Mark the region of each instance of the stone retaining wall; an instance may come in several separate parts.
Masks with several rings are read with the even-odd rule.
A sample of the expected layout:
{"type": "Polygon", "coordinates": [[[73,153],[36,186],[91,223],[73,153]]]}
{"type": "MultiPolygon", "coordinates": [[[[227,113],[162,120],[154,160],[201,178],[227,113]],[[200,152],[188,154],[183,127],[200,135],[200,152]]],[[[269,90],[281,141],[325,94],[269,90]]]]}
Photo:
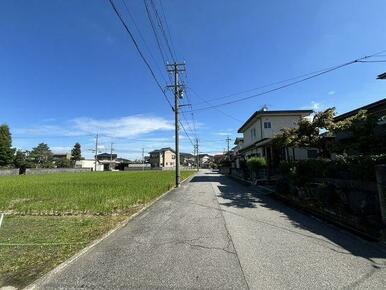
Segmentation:
{"type": "Polygon", "coordinates": [[[19,175],[19,169],[0,169],[0,176],[8,176],[19,175]]]}

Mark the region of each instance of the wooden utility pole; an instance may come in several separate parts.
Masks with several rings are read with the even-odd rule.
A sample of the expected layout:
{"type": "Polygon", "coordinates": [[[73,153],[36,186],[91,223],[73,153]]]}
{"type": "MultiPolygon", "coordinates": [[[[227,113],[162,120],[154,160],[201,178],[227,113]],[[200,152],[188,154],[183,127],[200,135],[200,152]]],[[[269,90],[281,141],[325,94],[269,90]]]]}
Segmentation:
{"type": "Polygon", "coordinates": [[[94,170],[96,173],[97,169],[97,162],[98,146],[98,132],[96,135],[95,151],[95,159],[94,170]]]}
{"type": "Polygon", "coordinates": [[[179,100],[183,95],[183,86],[179,84],[179,72],[185,71],[185,64],[174,63],[172,64],[167,64],[167,68],[168,72],[173,73],[174,79],[174,84],[167,87],[171,87],[174,89],[175,103],[174,107],[175,117],[175,138],[176,170],[176,187],[180,187],[180,163],[179,140],[179,100]]]}
{"type": "Polygon", "coordinates": [[[196,152],[196,158],[197,170],[198,172],[200,167],[199,164],[199,149],[198,138],[196,138],[196,142],[195,146],[196,152]]]}
{"type": "Polygon", "coordinates": [[[145,166],[144,153],[144,148],[142,148],[142,163],[143,167],[142,165],[143,172],[145,170],[145,166]]]}
{"type": "Polygon", "coordinates": [[[227,143],[227,153],[229,160],[230,158],[230,154],[229,156],[230,152],[230,148],[229,143],[232,139],[228,136],[226,139],[227,143]]]}
{"type": "Polygon", "coordinates": [[[110,172],[112,169],[112,161],[113,157],[112,159],[113,149],[113,142],[111,142],[110,147],[110,172]]]}

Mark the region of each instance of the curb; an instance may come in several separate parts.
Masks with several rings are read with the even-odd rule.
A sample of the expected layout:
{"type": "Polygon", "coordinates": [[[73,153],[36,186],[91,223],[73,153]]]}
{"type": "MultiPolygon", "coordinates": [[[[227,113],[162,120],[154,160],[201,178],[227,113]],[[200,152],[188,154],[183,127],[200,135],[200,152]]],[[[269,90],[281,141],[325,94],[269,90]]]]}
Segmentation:
{"type": "MultiPolygon", "coordinates": [[[[55,274],[59,272],[78,259],[101,242],[106,239],[110,236],[115,232],[127,225],[130,221],[141,214],[147,210],[153,205],[174,190],[179,188],[173,187],[156,198],[150,202],[144,205],[144,207],[137,212],[133,214],[123,221],[118,224],[117,226],[106,233],[101,237],[99,239],[95,240],[89,245],[73,255],[73,256],[69,258],[44,275],[22,289],[27,290],[38,289],[37,287],[43,282],[55,274]]],[[[198,172],[194,172],[192,175],[181,181],[180,186],[190,181],[198,172]]]]}

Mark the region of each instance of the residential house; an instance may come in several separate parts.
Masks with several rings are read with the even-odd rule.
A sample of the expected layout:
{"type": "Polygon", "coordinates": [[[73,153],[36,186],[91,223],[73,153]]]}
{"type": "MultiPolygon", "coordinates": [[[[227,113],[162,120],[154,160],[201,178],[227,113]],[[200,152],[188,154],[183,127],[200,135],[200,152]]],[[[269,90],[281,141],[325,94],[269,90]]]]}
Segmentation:
{"type": "Polygon", "coordinates": [[[103,165],[104,169],[104,171],[108,171],[115,170],[117,165],[119,164],[119,161],[115,160],[117,159],[117,154],[103,153],[96,155],[97,160],[99,164],[103,165]]]}
{"type": "Polygon", "coordinates": [[[66,152],[54,152],[52,156],[53,156],[53,160],[55,161],[56,160],[71,160],[72,155],[70,154],[72,153],[66,152]]]}
{"type": "Polygon", "coordinates": [[[231,159],[235,163],[231,165],[235,168],[240,168],[240,162],[242,158],[242,153],[241,155],[240,150],[243,149],[244,139],[245,138],[240,137],[236,137],[235,141],[234,142],[235,147],[232,148],[233,155],[231,159]]]}
{"type": "Polygon", "coordinates": [[[245,159],[254,156],[261,156],[266,158],[269,162],[274,161],[274,163],[278,162],[278,158],[284,158],[288,160],[299,160],[303,159],[314,158],[318,155],[316,149],[294,148],[290,148],[290,150],[282,150],[279,152],[274,152],[277,150],[272,145],[272,138],[284,128],[293,128],[297,126],[298,121],[310,115],[314,111],[310,110],[278,110],[270,111],[265,107],[258,111],[257,111],[239,128],[238,133],[243,134],[243,140],[238,151],[245,159]]]}
{"type": "Polygon", "coordinates": [[[211,155],[207,154],[199,154],[199,160],[200,164],[205,164],[211,161],[214,158],[211,155]]]}
{"type": "Polygon", "coordinates": [[[158,150],[155,150],[151,152],[149,152],[150,157],[149,162],[150,163],[152,168],[161,168],[174,167],[176,166],[176,162],[175,157],[176,159],[175,151],[169,147],[165,147],[167,148],[162,148],[158,150]]]}
{"type": "MultiPolygon", "coordinates": [[[[335,117],[334,120],[335,122],[342,121],[356,115],[360,111],[365,110],[370,118],[375,118],[377,123],[372,134],[382,140],[380,143],[386,144],[386,98],[380,100],[358,108],[335,117]],[[382,139],[385,138],[385,141],[382,139]]],[[[353,132],[349,131],[342,131],[335,134],[335,142],[340,143],[348,143],[352,141],[353,136],[353,132]]],[[[380,146],[384,149],[381,149],[378,145],[374,145],[379,147],[376,148],[379,152],[377,153],[384,153],[385,146],[380,146]]],[[[367,153],[366,151],[361,153],[367,153]]]]}
{"type": "Polygon", "coordinates": [[[216,165],[220,165],[226,158],[225,154],[217,154],[213,156],[213,161],[216,165]]]}
{"type": "Polygon", "coordinates": [[[213,156],[212,156],[208,154],[204,153],[205,154],[199,154],[199,164],[200,168],[210,168],[213,162],[213,156]]]}
{"type": "Polygon", "coordinates": [[[183,166],[191,167],[196,165],[196,158],[193,154],[187,153],[180,153],[180,164],[183,166]]]}
{"type": "MultiPolygon", "coordinates": [[[[75,168],[82,168],[89,169],[92,171],[94,171],[95,169],[95,160],[93,159],[82,159],[84,160],[79,160],[75,162],[75,168]]],[[[96,171],[104,171],[104,165],[102,164],[97,163],[96,170],[96,171]]]]}

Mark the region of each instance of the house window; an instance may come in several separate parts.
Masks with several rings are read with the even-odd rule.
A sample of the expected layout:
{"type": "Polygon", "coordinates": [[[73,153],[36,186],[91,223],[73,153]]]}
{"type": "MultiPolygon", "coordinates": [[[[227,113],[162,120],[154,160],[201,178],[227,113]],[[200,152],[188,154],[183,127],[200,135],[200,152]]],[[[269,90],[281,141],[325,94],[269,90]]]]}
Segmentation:
{"type": "Polygon", "coordinates": [[[175,155],[172,155],[172,159],[175,159],[175,155]]]}
{"type": "Polygon", "coordinates": [[[307,152],[307,158],[312,159],[314,159],[318,157],[318,153],[316,149],[308,149],[307,152]]]}
{"type": "Polygon", "coordinates": [[[264,128],[266,129],[271,128],[271,122],[264,122],[264,128]]]}
{"type": "Polygon", "coordinates": [[[250,130],[251,137],[251,141],[252,140],[256,139],[256,129],[254,128],[250,130]]]}
{"type": "Polygon", "coordinates": [[[168,162],[166,162],[166,167],[168,164],[168,162]]]}

